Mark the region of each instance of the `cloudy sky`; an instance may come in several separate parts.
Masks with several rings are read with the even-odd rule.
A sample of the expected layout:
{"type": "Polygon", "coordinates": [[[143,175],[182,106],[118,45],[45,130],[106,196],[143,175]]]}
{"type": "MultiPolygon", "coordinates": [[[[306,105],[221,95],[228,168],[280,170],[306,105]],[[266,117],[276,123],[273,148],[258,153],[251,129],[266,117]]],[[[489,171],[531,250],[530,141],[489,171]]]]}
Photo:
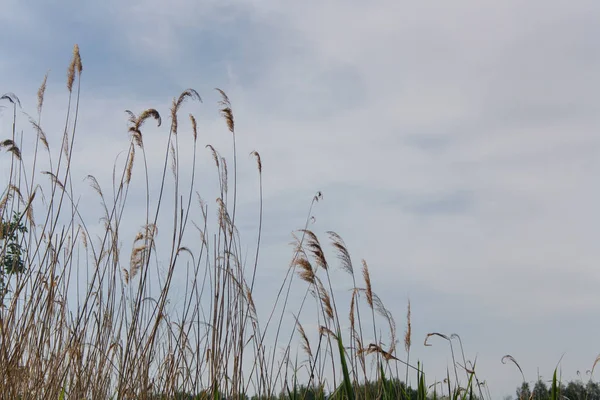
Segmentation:
{"type": "MultiPolygon", "coordinates": [[[[35,93],[46,71],[50,71],[44,120],[51,126],[63,122],[66,102],[65,75],[74,42],[79,44],[83,60],[82,102],[75,158],[81,177],[90,173],[109,183],[113,159],[128,146],[125,108],[137,112],[153,106],[166,116],[171,99],[188,86],[198,90],[205,103],[185,106],[199,118],[200,145],[211,143],[229,155],[230,138],[218,114],[216,86],[226,90],[233,104],[240,155],[240,204],[250,211],[242,229],[254,230],[257,193],[255,163],[245,155],[256,149],[261,153],[264,171],[265,239],[259,273],[263,280],[281,281],[291,254],[291,232],[302,227],[313,195],[320,190],[325,198],[315,206],[313,229],[325,240],[324,231],[334,230],[344,238],[357,265],[362,257],[369,262],[374,287],[403,330],[407,298],[412,302],[414,353],[438,379],[444,376],[450,352],[439,342],[428,348],[422,345],[426,332],[460,333],[469,359],[477,357],[479,373],[497,399],[512,393],[521,380],[517,369],[499,362],[506,353],[518,359],[529,381],[539,373],[547,379],[563,353],[562,373],[567,380],[590,368],[600,349],[600,185],[600,4],[596,1],[521,1],[483,2],[456,0],[448,2],[362,1],[182,0],[108,0],[99,2],[3,0],[0,6],[0,92],[16,92],[26,111],[35,114],[35,93]]],[[[2,139],[9,134],[11,114],[0,110],[2,139]]],[[[274,295],[263,290],[258,301],[268,306],[274,295]]],[[[348,280],[338,272],[340,291],[347,289],[348,280]]],[[[210,154],[202,153],[202,166],[210,166],[210,154]]],[[[156,156],[162,158],[163,150],[157,143],[156,156]]]]}

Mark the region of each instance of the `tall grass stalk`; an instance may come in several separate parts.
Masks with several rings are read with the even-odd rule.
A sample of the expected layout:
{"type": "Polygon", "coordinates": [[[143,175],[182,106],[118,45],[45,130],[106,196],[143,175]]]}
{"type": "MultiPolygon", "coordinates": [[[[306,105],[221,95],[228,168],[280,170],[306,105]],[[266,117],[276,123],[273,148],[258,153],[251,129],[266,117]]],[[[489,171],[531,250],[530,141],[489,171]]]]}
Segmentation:
{"type": "MultiPolygon", "coordinates": [[[[30,130],[17,129],[22,104],[13,93],[0,98],[12,106],[11,136],[0,143],[10,169],[0,202],[0,219],[3,228],[16,212],[25,230],[11,233],[17,240],[25,270],[1,275],[7,280],[0,301],[0,392],[3,398],[19,399],[56,398],[116,398],[163,399],[186,395],[214,399],[260,398],[271,399],[280,395],[295,399],[306,398],[310,392],[317,398],[410,398],[412,392],[400,378],[399,366],[406,366],[405,381],[415,372],[419,400],[427,397],[423,368],[410,365],[411,323],[409,302],[405,337],[406,361],[398,359],[396,323],[373,287],[367,261],[362,262],[363,283],[357,281],[351,256],[340,234],[327,232],[342,271],[353,277],[348,314],[344,314],[344,302],[334,294],[335,269],[326,256],[328,250],[309,227],[315,205],[323,198],[319,191],[310,202],[304,226],[295,233],[291,264],[274,293],[263,293],[274,284],[259,277],[263,223],[263,167],[259,152],[250,152],[256,162],[259,205],[250,260],[245,259],[246,245],[236,224],[242,214],[238,191],[238,133],[232,103],[225,92],[217,88],[219,110],[231,144],[229,158],[209,143],[199,152],[198,124],[193,112],[182,118],[184,108],[195,109],[203,104],[199,93],[189,88],[173,99],[169,112],[170,124],[166,128],[157,109],[127,110],[124,116],[129,141],[123,157],[103,167],[112,170],[112,187],[103,187],[95,175],[85,177],[101,207],[90,211],[76,190],[79,171],[73,160],[79,126],[83,63],[77,45],[67,72],[65,121],[59,138],[48,138],[42,122],[48,74],[44,78],[37,95],[37,117],[28,117],[30,130]],[[156,145],[146,133],[150,121],[160,130],[164,156],[150,165],[146,148],[156,145]],[[260,286],[262,297],[273,294],[272,306],[266,315],[256,309],[255,295],[260,286]],[[205,178],[211,173],[217,178],[217,196],[198,186],[199,177],[205,178]],[[213,159],[214,172],[199,169],[201,157],[213,159]],[[232,160],[233,182],[229,187],[228,160],[232,160]],[[200,194],[217,199],[214,203],[204,201],[200,194]],[[292,328],[285,324],[293,314],[292,328]]],[[[6,261],[9,239],[0,241],[0,258],[6,261]]]]}

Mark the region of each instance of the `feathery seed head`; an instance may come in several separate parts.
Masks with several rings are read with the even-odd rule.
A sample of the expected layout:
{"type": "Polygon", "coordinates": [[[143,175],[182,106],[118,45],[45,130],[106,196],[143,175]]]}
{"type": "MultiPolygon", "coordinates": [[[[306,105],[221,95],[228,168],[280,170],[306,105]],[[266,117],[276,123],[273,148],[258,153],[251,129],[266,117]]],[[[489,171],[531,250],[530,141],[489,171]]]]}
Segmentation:
{"type": "Polygon", "coordinates": [[[365,289],[366,294],[367,302],[371,309],[373,309],[373,294],[371,284],[370,275],[368,270],[368,266],[365,260],[363,258],[362,262],[363,266],[363,276],[366,286],[366,291],[365,289]]]}
{"type": "Polygon", "coordinates": [[[250,154],[255,156],[256,157],[259,173],[263,172],[262,171],[262,164],[260,154],[256,151],[254,151],[250,153],[250,154]]]}
{"type": "Polygon", "coordinates": [[[220,112],[226,121],[228,128],[231,133],[235,133],[234,124],[234,119],[230,101],[228,97],[222,89],[216,88],[216,89],[220,94],[222,99],[218,102],[221,107],[220,112]]]}
{"type": "Polygon", "coordinates": [[[195,117],[191,114],[189,114],[189,117],[192,124],[193,135],[194,143],[197,139],[197,125],[195,117]]]}
{"type": "Polygon", "coordinates": [[[407,312],[407,328],[405,333],[404,342],[406,351],[408,352],[410,351],[411,343],[412,328],[411,327],[411,307],[410,300],[408,301],[407,312]]]}
{"type": "Polygon", "coordinates": [[[350,255],[344,242],[342,238],[336,233],[332,231],[328,231],[331,240],[334,247],[337,251],[338,255],[338,258],[341,262],[341,266],[343,270],[347,272],[351,275],[353,275],[353,267],[350,255]]]}
{"type": "Polygon", "coordinates": [[[67,73],[67,87],[69,92],[72,92],[72,89],[76,73],[81,74],[82,70],[82,66],[80,54],[79,50],[79,46],[75,43],[73,50],[73,56],[70,63],[67,73]]]}
{"type": "Polygon", "coordinates": [[[38,113],[41,113],[47,83],[48,73],[46,73],[42,82],[42,83],[39,88],[37,94],[37,98],[38,102],[37,105],[38,113]]]}

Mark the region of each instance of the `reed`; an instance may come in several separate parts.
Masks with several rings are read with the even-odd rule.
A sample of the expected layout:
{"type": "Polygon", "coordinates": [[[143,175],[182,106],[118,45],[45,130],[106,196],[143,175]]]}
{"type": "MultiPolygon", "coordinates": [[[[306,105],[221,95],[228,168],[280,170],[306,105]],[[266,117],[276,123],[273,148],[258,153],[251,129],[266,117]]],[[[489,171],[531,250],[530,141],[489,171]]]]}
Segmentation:
{"type": "MultiPolygon", "coordinates": [[[[84,218],[73,186],[72,153],[76,141],[83,63],[77,44],[67,70],[65,123],[60,139],[48,137],[42,119],[48,75],[44,76],[37,94],[37,116],[27,117],[36,140],[32,148],[22,146],[22,136],[16,125],[22,103],[12,92],[0,98],[13,108],[12,137],[0,141],[1,157],[10,157],[10,172],[0,200],[0,259],[17,258],[24,264],[20,271],[3,268],[0,316],[0,391],[2,398],[23,399],[137,398],[141,399],[192,398],[232,399],[315,398],[425,398],[427,389],[422,366],[409,363],[412,338],[410,301],[404,338],[405,360],[397,352],[397,328],[393,317],[373,288],[368,262],[362,260],[362,283],[356,275],[352,257],[341,235],[328,230],[329,248],[309,227],[314,206],[324,198],[319,191],[310,202],[304,226],[295,232],[290,264],[280,285],[273,292],[272,283],[259,280],[263,210],[262,185],[263,164],[257,150],[250,153],[255,159],[259,205],[256,236],[249,262],[236,223],[239,211],[237,191],[238,165],[234,108],[225,91],[218,89],[218,109],[232,143],[229,158],[209,143],[205,155],[198,154],[198,122],[194,114],[179,118],[187,103],[197,106],[203,101],[197,92],[189,88],[173,99],[169,114],[171,125],[165,128],[161,114],[155,108],[124,112],[130,141],[124,161],[113,164],[113,186],[104,189],[92,174],[86,177],[100,204],[101,226],[84,218]],[[219,186],[216,196],[217,220],[213,220],[197,188],[198,158],[212,157],[219,186]],[[164,130],[164,157],[161,161],[162,172],[151,176],[146,151],[148,140],[144,133],[149,121],[164,130]],[[335,271],[352,276],[349,304],[334,295],[335,271]],[[258,310],[255,301],[257,287],[272,289],[272,310],[258,310]],[[144,200],[133,203],[128,196],[134,184],[144,188],[144,200]],[[191,153],[191,165],[185,164],[188,179],[182,175],[183,152],[191,153]],[[407,382],[413,374],[419,389],[413,390],[400,380],[407,382]],[[48,170],[40,171],[38,157],[47,157],[48,170]],[[286,329],[284,322],[293,313],[295,329],[286,329]],[[122,242],[130,243],[129,256],[122,256],[122,242]],[[54,140],[61,144],[56,158],[52,152],[54,140]],[[300,291],[299,301],[292,301],[293,291],[300,291]],[[333,253],[340,266],[330,262],[329,253],[333,253]],[[126,229],[139,226],[133,236],[126,229]]],[[[465,368],[467,380],[463,389],[453,358],[454,380],[446,395],[464,392],[473,386],[474,368],[465,368]]],[[[454,358],[451,336],[431,333],[448,341],[454,358]]]]}

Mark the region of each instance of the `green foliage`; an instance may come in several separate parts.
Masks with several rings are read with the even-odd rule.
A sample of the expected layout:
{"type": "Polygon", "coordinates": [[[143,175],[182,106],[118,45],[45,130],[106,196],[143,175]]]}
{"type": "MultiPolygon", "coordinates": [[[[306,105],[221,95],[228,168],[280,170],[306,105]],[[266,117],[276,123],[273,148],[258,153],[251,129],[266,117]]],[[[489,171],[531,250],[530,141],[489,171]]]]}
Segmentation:
{"type": "Polygon", "coordinates": [[[555,368],[552,381],[552,386],[550,396],[552,400],[558,400],[559,396],[559,389],[557,385],[557,371],[555,368]]]}
{"type": "Polygon", "coordinates": [[[424,373],[422,369],[422,364],[418,363],[418,370],[417,375],[418,383],[417,396],[417,400],[426,400],[427,398],[425,379],[424,373]]]}
{"type": "Polygon", "coordinates": [[[549,388],[545,382],[540,379],[535,383],[533,391],[529,392],[529,383],[525,382],[517,389],[517,393],[518,399],[535,400],[558,400],[562,399],[579,400],[600,400],[600,384],[589,379],[587,383],[581,380],[569,381],[566,385],[560,382],[557,376],[557,372],[555,369],[550,386],[549,388]]]}
{"type": "Polygon", "coordinates": [[[25,265],[23,258],[24,250],[21,243],[22,235],[28,232],[27,228],[22,222],[22,213],[14,212],[12,220],[2,221],[0,224],[0,239],[5,240],[0,257],[0,263],[2,267],[0,271],[0,290],[4,294],[5,286],[5,276],[25,272],[25,265]]]}
{"type": "Polygon", "coordinates": [[[538,380],[534,386],[532,397],[533,400],[549,400],[550,393],[548,388],[545,383],[541,380],[538,380]]]}
{"type": "Polygon", "coordinates": [[[581,381],[570,381],[567,385],[562,391],[564,397],[571,399],[581,399],[583,400],[587,398],[586,388],[581,381]]]}
{"type": "Polygon", "coordinates": [[[528,382],[523,382],[521,386],[521,387],[518,388],[516,392],[516,396],[518,400],[529,400],[531,396],[531,394],[530,387],[528,382]]]}
{"type": "Polygon", "coordinates": [[[465,400],[467,397],[468,394],[470,400],[473,399],[474,399],[473,390],[473,378],[475,374],[474,373],[470,373],[468,384],[464,394],[462,398],[462,400],[465,400]]]}
{"type": "Polygon", "coordinates": [[[344,348],[341,336],[341,332],[338,331],[337,335],[338,351],[339,349],[340,358],[343,374],[343,378],[344,389],[348,399],[353,399],[355,398],[351,379],[350,381],[350,377],[344,348]]]}
{"type": "Polygon", "coordinates": [[[383,397],[382,395],[383,400],[393,399],[394,398],[394,394],[392,382],[388,381],[385,376],[385,372],[383,366],[383,364],[380,360],[380,371],[382,383],[383,397]]]}

